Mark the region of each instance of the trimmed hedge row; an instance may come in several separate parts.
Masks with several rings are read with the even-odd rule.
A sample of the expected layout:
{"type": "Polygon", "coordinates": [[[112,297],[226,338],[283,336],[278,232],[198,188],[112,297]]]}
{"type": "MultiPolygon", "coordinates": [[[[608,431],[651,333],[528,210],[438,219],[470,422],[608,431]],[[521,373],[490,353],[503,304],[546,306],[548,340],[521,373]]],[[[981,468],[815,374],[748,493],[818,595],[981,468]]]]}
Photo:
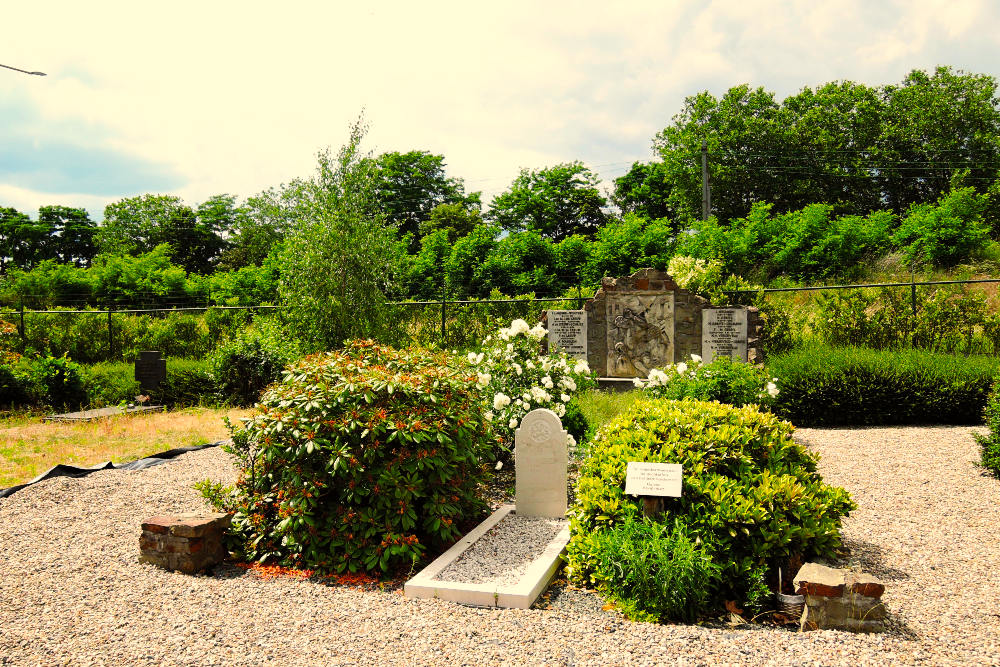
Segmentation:
{"type": "Polygon", "coordinates": [[[973,356],[966,357],[915,350],[881,351],[852,347],[839,348],[815,347],[801,349],[774,357],[768,362],[769,374],[776,377],[780,391],[772,411],[799,426],[860,426],[934,423],[941,424],[980,424],[993,381],[1000,375],[1000,358],[973,356]]]}

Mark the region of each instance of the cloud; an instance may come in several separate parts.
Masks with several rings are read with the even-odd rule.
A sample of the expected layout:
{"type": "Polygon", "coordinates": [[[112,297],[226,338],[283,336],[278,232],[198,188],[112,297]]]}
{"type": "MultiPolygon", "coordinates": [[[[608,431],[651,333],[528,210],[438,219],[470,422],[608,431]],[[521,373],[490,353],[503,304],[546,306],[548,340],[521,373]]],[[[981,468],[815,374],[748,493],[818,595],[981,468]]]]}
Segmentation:
{"type": "Polygon", "coordinates": [[[681,109],[685,97],[706,89],[718,95],[743,82],[775,91],[779,98],[832,80],[849,79],[871,84],[898,82],[912,69],[950,63],[970,71],[992,72],[1000,33],[996,8],[985,0],[899,0],[884,3],[859,0],[813,3],[768,0],[601,3],[416,3],[226,2],[198,3],[197,10],[105,0],[94,3],[65,3],[57,14],[26,2],[5,10],[5,55],[12,65],[49,72],[49,77],[0,76],[0,99],[19,100],[19,110],[2,109],[6,183],[37,191],[40,204],[56,189],[113,199],[143,190],[171,191],[193,204],[222,191],[244,196],[312,172],[317,148],[343,144],[350,123],[363,108],[371,125],[368,147],[376,151],[421,149],[444,155],[451,175],[465,178],[468,189],[484,191],[484,200],[505,189],[520,170],[581,159],[613,177],[622,164],[651,157],[651,140],[681,109]],[[99,166],[104,177],[84,170],[85,165],[99,166]]]}

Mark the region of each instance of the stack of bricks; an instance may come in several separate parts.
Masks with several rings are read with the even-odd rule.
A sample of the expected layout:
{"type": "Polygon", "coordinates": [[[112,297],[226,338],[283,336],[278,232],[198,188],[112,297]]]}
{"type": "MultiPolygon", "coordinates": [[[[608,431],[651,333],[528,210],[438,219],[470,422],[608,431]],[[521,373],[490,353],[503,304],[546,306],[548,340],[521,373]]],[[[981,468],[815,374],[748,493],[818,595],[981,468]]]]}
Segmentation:
{"type": "Polygon", "coordinates": [[[223,536],[230,523],[231,515],[212,513],[189,513],[185,514],[153,517],[142,522],[142,533],[140,539],[140,562],[153,564],[168,570],[176,570],[190,574],[205,570],[222,561],[227,554],[223,544],[223,536]]]}
{"type": "Polygon", "coordinates": [[[881,599],[885,586],[873,576],[847,570],[837,569],[814,563],[805,563],[793,580],[797,594],[805,596],[805,609],[802,622],[803,629],[835,629],[859,632],[881,632],[884,628],[884,623],[887,613],[881,599]]]}

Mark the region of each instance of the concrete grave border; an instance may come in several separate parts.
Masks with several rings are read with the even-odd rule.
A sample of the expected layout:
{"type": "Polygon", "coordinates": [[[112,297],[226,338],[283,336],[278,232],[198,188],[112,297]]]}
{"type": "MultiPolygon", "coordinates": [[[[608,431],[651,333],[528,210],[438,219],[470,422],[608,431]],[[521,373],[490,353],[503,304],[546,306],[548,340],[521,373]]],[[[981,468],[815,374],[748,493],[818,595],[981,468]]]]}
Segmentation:
{"type": "Polygon", "coordinates": [[[568,524],[556,535],[543,551],[529,566],[524,576],[515,584],[500,585],[488,583],[477,584],[438,580],[434,578],[470,548],[492,528],[515,510],[515,505],[503,505],[447,551],[404,584],[404,595],[409,598],[426,599],[435,598],[472,606],[528,609],[553,580],[570,537],[568,524]]]}

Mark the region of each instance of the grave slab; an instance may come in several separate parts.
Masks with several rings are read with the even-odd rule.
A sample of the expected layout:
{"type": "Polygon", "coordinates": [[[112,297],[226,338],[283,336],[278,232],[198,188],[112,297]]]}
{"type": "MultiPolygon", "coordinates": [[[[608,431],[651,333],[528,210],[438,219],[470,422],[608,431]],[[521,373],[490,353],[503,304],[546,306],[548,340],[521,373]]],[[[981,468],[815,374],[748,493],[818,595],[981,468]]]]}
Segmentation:
{"type": "Polygon", "coordinates": [[[87,422],[118,415],[139,413],[156,412],[163,412],[166,406],[136,406],[125,408],[117,406],[112,406],[103,408],[67,413],[45,416],[42,421],[49,422],[87,422]]]}
{"type": "Polygon", "coordinates": [[[404,595],[409,598],[424,599],[440,599],[472,606],[528,609],[548,586],[557,572],[570,537],[568,523],[547,545],[540,545],[539,554],[528,565],[523,575],[514,583],[474,583],[440,580],[438,576],[468,551],[495,526],[515,511],[515,505],[504,505],[438,558],[404,584],[404,595]]]}
{"type": "Polygon", "coordinates": [[[517,511],[520,516],[539,517],[564,517],[568,506],[567,489],[568,433],[562,427],[559,417],[548,409],[541,408],[530,411],[523,419],[515,434],[515,499],[517,511]]]}

